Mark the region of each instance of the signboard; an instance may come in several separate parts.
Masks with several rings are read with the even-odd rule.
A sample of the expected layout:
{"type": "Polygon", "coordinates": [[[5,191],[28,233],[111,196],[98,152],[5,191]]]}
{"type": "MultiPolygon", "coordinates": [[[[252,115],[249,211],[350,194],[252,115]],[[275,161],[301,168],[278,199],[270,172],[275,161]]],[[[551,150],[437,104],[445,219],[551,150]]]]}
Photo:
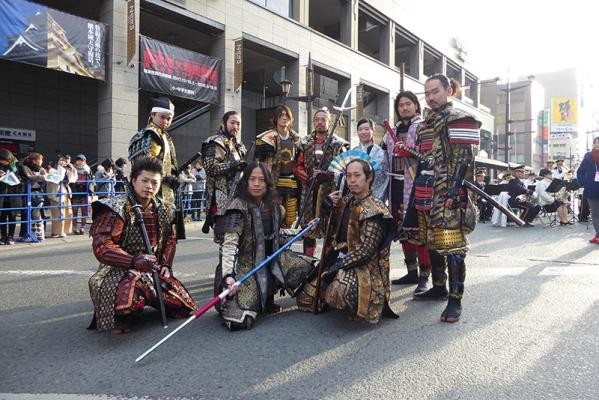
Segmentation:
{"type": "Polygon", "coordinates": [[[178,47],[174,46],[140,35],[140,53],[141,57],[140,70],[140,83],[142,89],[148,90],[208,103],[214,104],[218,102],[219,72],[220,60],[178,47]]]}
{"type": "Polygon", "coordinates": [[[75,16],[24,0],[0,0],[0,57],[8,60],[30,64],[69,73],[101,80],[105,80],[105,59],[106,25],[99,22],[75,16]]]}
{"type": "Polygon", "coordinates": [[[363,117],[364,111],[364,88],[361,84],[356,87],[356,102],[357,106],[356,111],[356,118],[360,119],[361,118],[363,117]]]}
{"type": "Polygon", "coordinates": [[[559,132],[577,132],[577,116],[578,112],[577,101],[575,98],[551,98],[551,134],[559,132]]]}
{"type": "Polygon", "coordinates": [[[243,39],[239,39],[234,42],[234,85],[233,89],[237,92],[241,86],[243,81],[243,39]]]}
{"type": "Polygon", "coordinates": [[[24,141],[28,141],[35,142],[36,138],[36,130],[20,129],[16,128],[0,127],[0,139],[9,140],[24,141]]]}
{"type": "Polygon", "coordinates": [[[130,65],[135,57],[137,40],[136,39],[137,35],[136,18],[135,14],[136,4],[136,0],[127,0],[127,64],[130,65]]]}

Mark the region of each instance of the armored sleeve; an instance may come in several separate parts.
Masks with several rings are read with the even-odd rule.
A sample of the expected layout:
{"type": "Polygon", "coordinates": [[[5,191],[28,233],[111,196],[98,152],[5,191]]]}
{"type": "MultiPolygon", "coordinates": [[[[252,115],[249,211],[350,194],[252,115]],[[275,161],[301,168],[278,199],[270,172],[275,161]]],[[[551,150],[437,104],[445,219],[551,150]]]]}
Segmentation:
{"type": "Polygon", "coordinates": [[[95,219],[90,230],[90,235],[93,237],[92,246],[94,254],[100,263],[106,264],[111,266],[129,269],[134,257],[122,249],[118,244],[124,229],[124,221],[109,209],[103,209],[95,219]]]}
{"type": "Polygon", "coordinates": [[[204,145],[203,153],[204,163],[204,167],[206,172],[208,176],[219,176],[228,174],[232,166],[232,161],[227,161],[225,151],[212,142],[209,142],[204,145]]]}
{"type": "Polygon", "coordinates": [[[478,146],[480,143],[480,122],[470,117],[468,118],[463,118],[448,122],[447,126],[448,140],[451,147],[456,147],[460,150],[452,153],[458,155],[459,159],[454,161],[466,164],[470,164],[474,162],[474,151],[473,146],[478,146]]]}
{"type": "Polygon", "coordinates": [[[243,231],[243,213],[239,210],[228,210],[224,215],[217,218],[214,229],[215,235],[219,234],[223,235],[223,241],[221,245],[220,251],[222,271],[223,277],[230,275],[234,275],[234,271],[241,234],[243,231]]]}
{"type": "Polygon", "coordinates": [[[376,252],[384,238],[383,228],[380,217],[375,217],[364,220],[360,229],[360,236],[362,239],[362,243],[358,248],[353,251],[349,252],[343,260],[343,268],[348,269],[363,265],[370,261],[376,252]]]}
{"type": "Polygon", "coordinates": [[[308,180],[308,172],[307,172],[304,164],[305,160],[304,152],[303,151],[298,154],[296,163],[292,169],[292,171],[296,177],[297,178],[304,184],[306,184],[308,180]]]}

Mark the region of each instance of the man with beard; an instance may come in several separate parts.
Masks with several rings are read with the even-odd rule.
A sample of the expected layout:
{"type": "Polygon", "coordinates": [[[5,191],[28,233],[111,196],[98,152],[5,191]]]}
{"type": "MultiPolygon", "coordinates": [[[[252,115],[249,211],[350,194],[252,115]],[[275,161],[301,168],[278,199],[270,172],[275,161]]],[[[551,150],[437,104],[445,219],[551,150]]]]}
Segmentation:
{"type": "Polygon", "coordinates": [[[137,158],[144,156],[156,157],[162,162],[163,168],[163,176],[162,185],[160,189],[160,194],[163,199],[175,204],[175,191],[178,187],[178,180],[177,161],[175,147],[171,136],[167,131],[171,124],[174,117],[174,104],[166,97],[161,97],[156,99],[152,99],[152,106],[147,126],[136,134],[131,140],[129,146],[129,156],[132,166],[137,158]]]}
{"type": "Polygon", "coordinates": [[[467,235],[474,230],[476,222],[476,214],[472,196],[462,184],[464,179],[471,179],[473,175],[474,159],[474,147],[480,143],[480,127],[481,123],[465,112],[454,108],[448,98],[458,95],[461,88],[458,82],[438,73],[425,81],[425,96],[430,109],[425,110],[424,120],[418,127],[417,148],[422,157],[414,184],[414,210],[408,210],[404,224],[404,229],[408,230],[411,243],[419,245],[424,244],[431,252],[433,287],[424,293],[415,294],[414,299],[443,299],[447,296],[445,267],[449,270],[449,296],[446,308],[441,315],[441,321],[453,323],[460,319],[462,308],[461,301],[463,293],[465,276],[465,259],[468,249],[467,235]]]}
{"type": "MultiPolygon", "coordinates": [[[[401,229],[406,211],[410,205],[409,201],[413,186],[413,182],[418,165],[417,159],[411,154],[397,147],[389,133],[383,138],[392,167],[392,180],[389,188],[390,202],[393,217],[401,229]]],[[[401,278],[393,280],[392,283],[400,285],[417,284],[415,293],[420,293],[426,291],[431,269],[428,251],[424,245],[418,246],[408,242],[406,234],[400,230],[399,237],[404,255],[407,269],[407,274],[401,278]]],[[[415,148],[416,138],[416,133],[418,126],[422,121],[420,104],[416,95],[409,91],[402,91],[395,97],[394,108],[399,121],[396,127],[395,134],[398,141],[411,148],[415,148]]]]}
{"type": "Polygon", "coordinates": [[[304,236],[304,254],[314,256],[316,248],[316,239],[322,237],[326,228],[326,216],[320,214],[320,210],[322,203],[327,196],[335,190],[334,174],[327,171],[332,160],[341,152],[349,147],[349,143],[334,134],[329,146],[325,148],[329,133],[330,114],[327,108],[323,108],[316,111],[313,117],[314,131],[300,141],[300,152],[293,170],[296,177],[302,181],[303,189],[300,205],[305,207],[302,215],[301,226],[306,226],[312,219],[321,217],[321,221],[317,228],[304,236]],[[312,191],[310,192],[311,180],[315,180],[312,191]],[[322,169],[317,169],[323,159],[322,169]]]}
{"type": "Polygon", "coordinates": [[[227,208],[227,205],[235,190],[235,186],[247,164],[245,160],[246,148],[237,136],[240,132],[241,126],[241,117],[237,111],[228,111],[223,116],[219,130],[216,134],[206,139],[202,145],[202,157],[206,175],[206,220],[202,229],[203,233],[208,233],[210,228],[214,226],[214,217],[223,215],[227,208]]]}

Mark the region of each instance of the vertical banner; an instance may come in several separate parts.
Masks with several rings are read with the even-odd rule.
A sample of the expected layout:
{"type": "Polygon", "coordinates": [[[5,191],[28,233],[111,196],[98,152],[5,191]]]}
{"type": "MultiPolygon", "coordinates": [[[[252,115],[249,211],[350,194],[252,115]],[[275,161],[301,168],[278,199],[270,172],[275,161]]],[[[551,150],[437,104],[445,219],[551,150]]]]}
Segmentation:
{"type": "Polygon", "coordinates": [[[23,0],[0,0],[0,58],[44,67],[68,73],[104,80],[105,76],[105,59],[106,25],[96,21],[79,17],[59,11],[31,2],[23,0]]]}
{"type": "Polygon", "coordinates": [[[135,12],[136,6],[136,0],[127,0],[127,65],[131,65],[136,53],[137,35],[136,16],[135,12]]]}
{"type": "Polygon", "coordinates": [[[364,109],[364,88],[362,84],[361,84],[356,87],[356,119],[358,120],[362,118],[363,117],[364,109]]]}
{"type": "Polygon", "coordinates": [[[234,42],[234,86],[233,88],[235,92],[238,92],[242,84],[243,80],[243,39],[239,39],[234,42]]]}
{"type": "Polygon", "coordinates": [[[218,103],[219,69],[220,63],[219,59],[200,54],[195,52],[171,45],[140,35],[140,52],[142,61],[140,65],[140,84],[142,89],[148,90],[213,104],[218,103]]]}

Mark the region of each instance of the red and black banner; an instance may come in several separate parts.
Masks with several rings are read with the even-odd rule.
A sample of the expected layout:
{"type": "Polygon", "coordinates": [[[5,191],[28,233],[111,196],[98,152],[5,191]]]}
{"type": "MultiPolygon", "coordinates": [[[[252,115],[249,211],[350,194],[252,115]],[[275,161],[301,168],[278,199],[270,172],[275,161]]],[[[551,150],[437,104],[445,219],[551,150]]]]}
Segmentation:
{"type": "Polygon", "coordinates": [[[140,85],[142,89],[214,104],[218,102],[219,70],[221,60],[174,46],[140,35],[140,85]]]}

